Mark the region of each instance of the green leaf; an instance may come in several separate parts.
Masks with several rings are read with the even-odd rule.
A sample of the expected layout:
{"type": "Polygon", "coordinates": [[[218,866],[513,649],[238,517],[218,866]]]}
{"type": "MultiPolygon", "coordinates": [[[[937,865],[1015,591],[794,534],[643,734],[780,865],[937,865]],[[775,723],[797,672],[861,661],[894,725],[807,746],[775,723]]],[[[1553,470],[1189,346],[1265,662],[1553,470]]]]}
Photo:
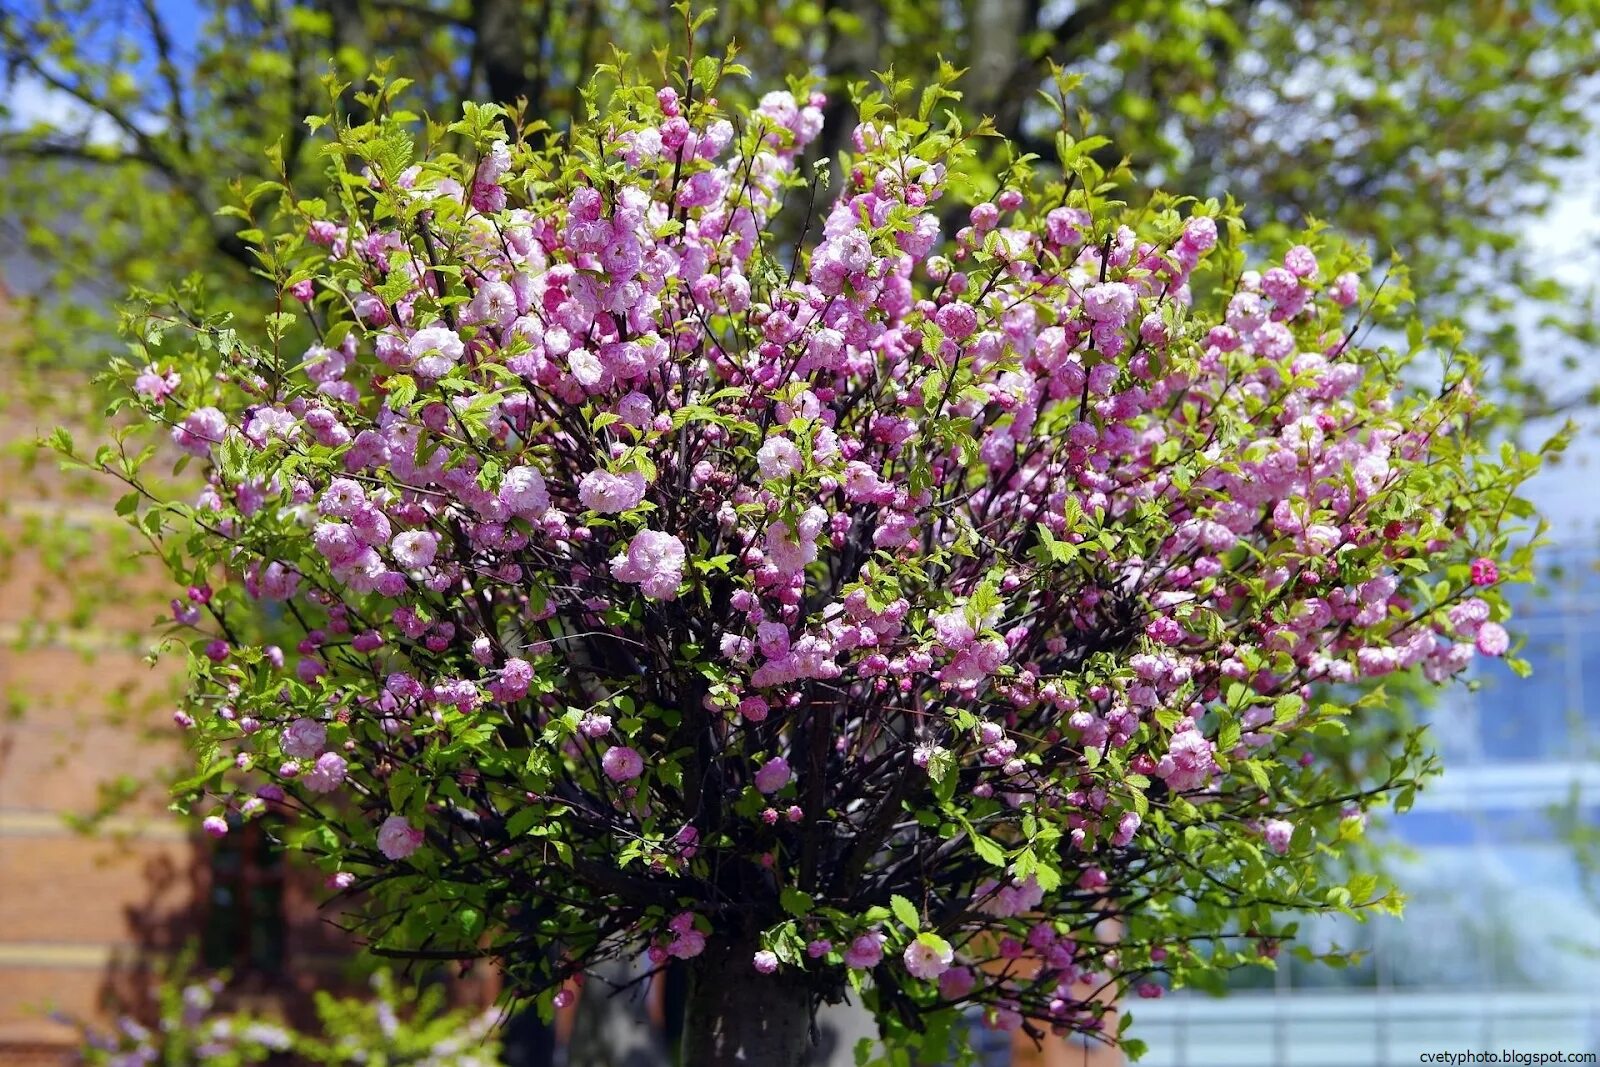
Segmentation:
{"type": "Polygon", "coordinates": [[[797,888],[790,887],[784,889],[780,894],[780,904],[786,913],[797,918],[804,918],[810,914],[813,904],[812,897],[797,888]]]}
{"type": "Polygon", "coordinates": [[[1003,849],[994,841],[982,835],[974,833],[972,837],[975,852],[982,859],[993,866],[1002,867],[1006,866],[1006,857],[1003,849]]]}
{"type": "Polygon", "coordinates": [[[890,901],[890,905],[894,915],[902,925],[913,931],[920,930],[920,916],[915,906],[906,898],[900,895],[892,895],[890,901]]]}
{"type": "Polygon", "coordinates": [[[1225,754],[1229,752],[1239,744],[1241,737],[1241,728],[1239,722],[1230,718],[1222,724],[1219,730],[1217,740],[1217,747],[1219,752],[1225,754]]]}
{"type": "Polygon", "coordinates": [[[522,836],[532,829],[542,816],[542,812],[538,808],[530,807],[518,810],[507,819],[505,826],[507,834],[513,839],[522,836]]]}
{"type": "Polygon", "coordinates": [[[1258,788],[1264,792],[1270,792],[1270,780],[1265,769],[1259,761],[1251,759],[1243,761],[1242,765],[1258,788]]]}

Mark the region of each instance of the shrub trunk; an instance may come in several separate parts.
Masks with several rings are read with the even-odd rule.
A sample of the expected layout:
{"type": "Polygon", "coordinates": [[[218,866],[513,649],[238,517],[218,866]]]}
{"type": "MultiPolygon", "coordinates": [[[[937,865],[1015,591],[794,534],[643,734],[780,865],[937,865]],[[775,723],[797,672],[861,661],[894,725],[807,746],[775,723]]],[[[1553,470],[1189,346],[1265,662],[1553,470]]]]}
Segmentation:
{"type": "Polygon", "coordinates": [[[755,970],[751,961],[757,945],[713,940],[691,966],[682,1063],[687,1067],[801,1067],[810,1045],[811,997],[802,979],[782,974],[762,975],[755,970]]]}

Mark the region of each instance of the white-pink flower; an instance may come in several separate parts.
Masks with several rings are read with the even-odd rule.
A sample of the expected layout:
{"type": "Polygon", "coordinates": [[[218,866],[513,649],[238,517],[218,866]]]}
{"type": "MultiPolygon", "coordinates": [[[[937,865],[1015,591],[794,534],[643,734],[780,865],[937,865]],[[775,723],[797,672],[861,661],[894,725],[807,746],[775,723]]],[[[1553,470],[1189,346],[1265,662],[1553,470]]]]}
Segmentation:
{"type": "Polygon", "coordinates": [[[903,954],[903,960],[908,971],[915,977],[925,980],[936,980],[953,964],[953,948],[947,941],[931,933],[922,933],[908,945],[903,954]]]}
{"type": "Polygon", "coordinates": [[[428,567],[435,561],[439,537],[428,531],[413,530],[403,532],[395,536],[390,544],[395,560],[403,567],[414,570],[428,567]]]}
{"type": "Polygon", "coordinates": [[[578,493],[580,501],[585,507],[602,514],[613,514],[626,511],[638,505],[643,498],[646,486],[645,478],[638,471],[619,474],[597,469],[587,473],[579,482],[578,493]]]}
{"type": "Polygon", "coordinates": [[[683,544],[676,536],[653,530],[643,530],[634,536],[625,553],[620,553],[610,561],[612,573],[617,580],[639,585],[645,596],[653,599],[673,600],[682,581],[686,554],[683,544]]]}
{"type": "Polygon", "coordinates": [[[404,816],[394,815],[387,818],[380,828],[377,839],[379,849],[389,860],[396,861],[404,859],[415,853],[425,838],[422,830],[411,826],[404,816]]]}
{"type": "Polygon", "coordinates": [[[798,472],[801,468],[802,460],[800,450],[793,442],[783,437],[772,437],[767,440],[757,452],[757,463],[763,478],[769,479],[782,478],[798,472]]]}
{"type": "Polygon", "coordinates": [[[761,974],[768,975],[775,973],[779,965],[779,959],[774,952],[767,950],[762,950],[755,953],[753,959],[753,964],[756,971],[761,974]]]}
{"type": "Polygon", "coordinates": [[[506,472],[502,480],[498,493],[499,500],[518,515],[530,519],[537,519],[550,508],[550,499],[544,478],[538,470],[530,466],[518,466],[506,472]]]}
{"type": "Polygon", "coordinates": [[[1294,825],[1286,820],[1278,819],[1267,819],[1262,824],[1261,830],[1263,838],[1269,849],[1280,855],[1288,852],[1294,831],[1294,825]]]}

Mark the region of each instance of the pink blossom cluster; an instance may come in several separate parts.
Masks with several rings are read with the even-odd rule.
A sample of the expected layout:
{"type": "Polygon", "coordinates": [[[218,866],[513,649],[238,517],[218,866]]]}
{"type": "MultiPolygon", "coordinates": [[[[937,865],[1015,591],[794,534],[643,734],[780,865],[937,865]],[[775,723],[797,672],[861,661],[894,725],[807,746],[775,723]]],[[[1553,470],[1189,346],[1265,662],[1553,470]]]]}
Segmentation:
{"type": "MultiPolygon", "coordinates": [[[[248,757],[260,788],[349,806],[334,863],[533,886],[577,929],[647,938],[655,958],[690,959],[757,914],[769,939],[748,958],[759,976],[792,967],[837,975],[894,966],[950,1003],[985,1003],[992,1023],[1100,1031],[1103,1007],[1081,992],[1130,962],[1071,923],[1091,902],[1135,895],[1177,806],[1247,796],[1269,854],[1294,859],[1298,812],[1239,768],[1247,761],[1276,783],[1307,774],[1305,729],[1316,693],[1413,668],[1438,681],[1509,648],[1490,558],[1449,589],[1420,582],[1493,542],[1448,509],[1473,469],[1441,466],[1476,402],[1466,381],[1414,396],[1349,333],[1363,281],[1303,243],[1233,280],[1212,269],[1220,238],[1214,206],[1123,215],[1085,197],[1006,186],[947,237],[949,160],[891,121],[862,122],[840,194],[788,259],[771,248],[774,214],[807,189],[796,163],[820,128],[822,99],[768,94],[741,133],[710,104],[663,90],[597,127],[594,167],[549,174],[529,147],[487,139],[476,163],[370,170],[363,208],[346,217],[300,217],[319,336],[286,375],[238,365],[203,382],[175,383],[152,362],[134,386],[186,453],[211,459],[195,522],[216,535],[238,605],[281,605],[300,626],[290,655],[222,646],[205,676],[235,716],[192,724],[248,757]],[[931,900],[946,922],[909,939],[880,913],[891,892],[931,900]]],[[[198,605],[174,601],[178,625],[204,628],[198,605]]]]}

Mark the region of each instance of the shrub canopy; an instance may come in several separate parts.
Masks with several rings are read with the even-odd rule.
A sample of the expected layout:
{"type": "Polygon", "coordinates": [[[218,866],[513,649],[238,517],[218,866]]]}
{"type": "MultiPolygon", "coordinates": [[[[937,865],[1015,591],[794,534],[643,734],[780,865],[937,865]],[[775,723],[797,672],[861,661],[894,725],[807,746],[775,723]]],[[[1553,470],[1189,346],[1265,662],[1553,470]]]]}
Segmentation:
{"type": "Polygon", "coordinates": [[[1396,347],[1371,347],[1364,332],[1408,301],[1403,275],[1371,282],[1358,255],[1319,230],[1249,270],[1235,207],[1154,194],[1129,207],[1061,107],[1057,179],[1016,157],[991,195],[962,198],[975,130],[942,113],[946,87],[863,95],[837,192],[795,164],[822,124],[823,99],[799,85],[727,113],[716,88],[739,68],[706,59],[660,90],[608,67],[613,91],[564,137],[538,136],[485,105],[444,130],[390,110],[393,83],[361,96],[372,122],[313,121],[329,170],[329,197],[266,181],[235,209],[279,298],[264,330],[244,335],[193,306],[138,316],[123,405],[162,425],[207,479],[192,504],[160,499],[145,469],[170,457],[125,441],[88,459],[134,486],[122,505],[189,589],[174,605],[174,634],[189,646],[195,688],[180,717],[199,753],[187,795],[252,818],[273,804],[298,815],[295,843],[324,865],[377,952],[407,957],[497,959],[516,993],[550,1006],[568,978],[617,955],[709,961],[747,986],[797,991],[806,1006],[859,990],[904,1058],[974,1004],[990,1025],[1117,1036],[1109,995],[1198,982],[1275,954],[1298,912],[1392,906],[1352,851],[1369,805],[1412,789],[1427,760],[1418,745],[1356,781],[1313,751],[1386,697],[1372,680],[1418,672],[1437,682],[1508,646],[1497,582],[1525,574],[1529,551],[1507,540],[1528,509],[1514,494],[1535,461],[1509,448],[1490,454],[1466,430],[1486,409],[1455,331],[1410,325],[1396,347]],[[773,239],[775,220],[819,205],[821,221],[788,244],[773,239]]]}

